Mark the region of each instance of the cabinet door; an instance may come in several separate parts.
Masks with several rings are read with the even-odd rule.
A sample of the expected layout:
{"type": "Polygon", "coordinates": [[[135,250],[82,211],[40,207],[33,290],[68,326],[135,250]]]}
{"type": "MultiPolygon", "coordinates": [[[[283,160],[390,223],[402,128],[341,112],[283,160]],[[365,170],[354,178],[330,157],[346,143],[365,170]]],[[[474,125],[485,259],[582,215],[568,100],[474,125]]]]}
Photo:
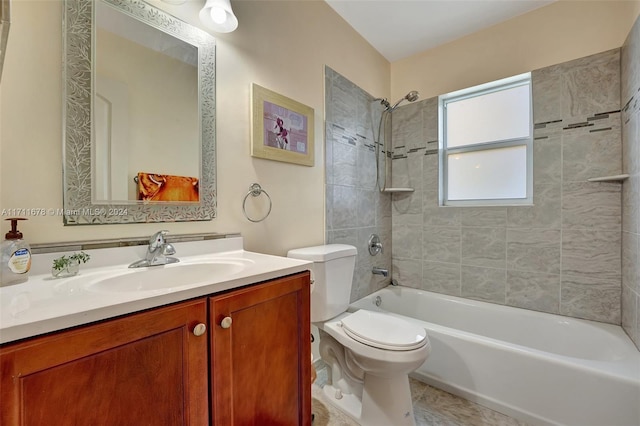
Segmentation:
{"type": "Polygon", "coordinates": [[[210,300],[211,326],[211,345],[212,417],[216,426],[273,425],[310,425],[311,419],[310,345],[309,273],[305,272],[249,287],[210,300]]]}
{"type": "Polygon", "coordinates": [[[21,425],[193,425],[202,426],[208,423],[207,335],[195,336],[193,332],[195,326],[200,323],[206,324],[206,298],[192,301],[153,310],[0,347],[0,424],[8,426],[21,425]]]}

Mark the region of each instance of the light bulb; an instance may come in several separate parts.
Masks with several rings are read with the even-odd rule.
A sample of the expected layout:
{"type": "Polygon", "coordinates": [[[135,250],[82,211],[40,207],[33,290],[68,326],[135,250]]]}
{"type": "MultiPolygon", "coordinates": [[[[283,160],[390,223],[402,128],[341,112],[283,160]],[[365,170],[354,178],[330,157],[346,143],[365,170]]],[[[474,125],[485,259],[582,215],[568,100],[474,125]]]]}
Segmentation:
{"type": "Polygon", "coordinates": [[[212,20],[217,24],[222,24],[227,20],[227,16],[226,11],[222,8],[215,6],[213,6],[210,12],[212,20]]]}
{"type": "Polygon", "coordinates": [[[230,2],[230,0],[206,0],[205,6],[200,10],[199,17],[203,24],[208,28],[216,32],[226,33],[234,31],[238,25],[237,19],[233,13],[230,2]]]}

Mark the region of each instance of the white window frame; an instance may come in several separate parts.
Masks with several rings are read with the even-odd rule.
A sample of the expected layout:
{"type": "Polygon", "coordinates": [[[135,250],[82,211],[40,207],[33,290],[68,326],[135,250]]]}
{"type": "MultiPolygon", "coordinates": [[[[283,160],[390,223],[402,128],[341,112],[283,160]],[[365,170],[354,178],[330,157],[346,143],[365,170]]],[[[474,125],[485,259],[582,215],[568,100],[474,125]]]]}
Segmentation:
{"type": "Polygon", "coordinates": [[[440,206],[494,206],[517,205],[533,205],[533,107],[531,83],[531,73],[523,74],[488,83],[461,90],[440,96],[438,105],[439,123],[439,190],[440,206]],[[530,121],[529,135],[522,138],[499,140],[452,148],[447,147],[446,111],[448,103],[479,96],[523,85],[529,85],[530,112],[529,123],[530,121]],[[516,146],[526,146],[526,198],[496,199],[448,200],[448,166],[447,161],[448,155],[459,153],[466,153],[501,148],[512,147],[516,146]]]}

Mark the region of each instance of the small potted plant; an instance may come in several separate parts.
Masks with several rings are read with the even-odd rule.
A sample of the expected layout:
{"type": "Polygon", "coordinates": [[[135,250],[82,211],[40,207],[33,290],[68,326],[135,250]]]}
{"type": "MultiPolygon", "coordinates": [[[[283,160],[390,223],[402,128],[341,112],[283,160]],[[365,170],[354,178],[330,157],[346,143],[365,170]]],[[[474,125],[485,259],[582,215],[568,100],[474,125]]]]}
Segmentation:
{"type": "Polygon", "coordinates": [[[77,275],[79,271],[80,263],[86,263],[90,259],[90,255],[81,251],[80,253],[75,253],[69,256],[64,255],[56,259],[54,259],[51,271],[53,277],[58,278],[69,277],[77,275]]]}

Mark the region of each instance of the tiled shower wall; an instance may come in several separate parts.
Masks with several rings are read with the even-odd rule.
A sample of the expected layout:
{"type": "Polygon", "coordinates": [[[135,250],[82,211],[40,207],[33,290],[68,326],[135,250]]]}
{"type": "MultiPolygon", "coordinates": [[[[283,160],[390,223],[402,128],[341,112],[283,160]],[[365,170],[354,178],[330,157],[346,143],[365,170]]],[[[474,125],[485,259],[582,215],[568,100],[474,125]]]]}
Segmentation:
{"type": "Polygon", "coordinates": [[[640,349],[640,210],[640,17],[634,26],[621,50],[621,74],[622,130],[623,172],[629,174],[630,178],[623,183],[622,192],[622,326],[635,343],[640,349]]]}
{"type": "Polygon", "coordinates": [[[438,207],[438,135],[437,98],[428,99],[398,108],[392,115],[393,162],[393,186],[411,186],[416,192],[406,195],[394,194],[392,202],[393,275],[402,285],[501,304],[617,324],[621,322],[621,183],[587,182],[588,178],[621,174],[622,170],[621,156],[620,93],[620,50],[616,49],[532,72],[534,115],[534,206],[482,207],[438,207]]]}
{"type": "Polygon", "coordinates": [[[374,133],[377,136],[379,118],[382,110],[378,102],[373,102],[373,97],[330,68],[325,66],[325,135],[326,199],[326,242],[354,245],[358,252],[351,296],[352,301],[369,294],[387,285],[390,279],[371,273],[373,266],[387,268],[391,273],[391,202],[390,195],[381,193],[376,189],[376,156],[374,133]],[[371,257],[368,251],[368,240],[371,234],[377,234],[381,239],[383,246],[383,252],[371,257]]]}

